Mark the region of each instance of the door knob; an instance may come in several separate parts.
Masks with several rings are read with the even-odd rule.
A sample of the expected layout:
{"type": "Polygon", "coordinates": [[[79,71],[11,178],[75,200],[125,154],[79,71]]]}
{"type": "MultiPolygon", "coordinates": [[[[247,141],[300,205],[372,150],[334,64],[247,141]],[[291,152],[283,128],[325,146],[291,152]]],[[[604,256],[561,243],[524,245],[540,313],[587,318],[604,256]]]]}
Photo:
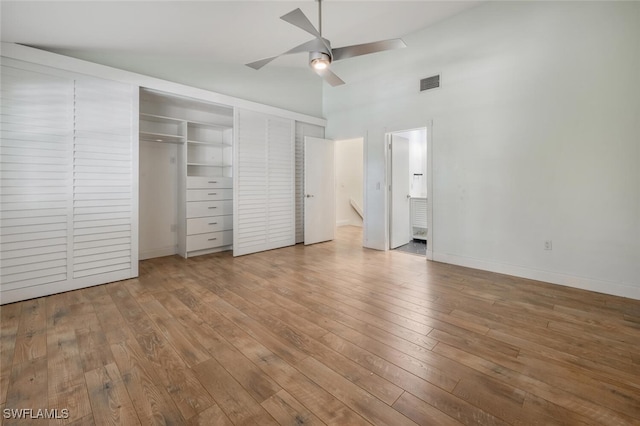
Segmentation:
{"type": "Polygon", "coordinates": [[[412,197],[410,195],[406,195],[406,198],[409,199],[412,197]]]}
{"type": "Polygon", "coordinates": [[[309,194],[308,195],[307,193],[306,198],[310,198],[315,197],[313,195],[309,194]]]}

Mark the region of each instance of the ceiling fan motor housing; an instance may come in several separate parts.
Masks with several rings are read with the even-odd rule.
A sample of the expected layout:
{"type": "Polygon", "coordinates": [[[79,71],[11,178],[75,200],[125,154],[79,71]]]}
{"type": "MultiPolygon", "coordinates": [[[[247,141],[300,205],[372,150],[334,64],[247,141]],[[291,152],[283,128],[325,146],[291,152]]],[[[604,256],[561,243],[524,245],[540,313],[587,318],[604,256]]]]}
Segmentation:
{"type": "Polygon", "coordinates": [[[311,51],[313,52],[309,52],[309,62],[311,67],[315,69],[326,69],[331,62],[331,57],[329,54],[322,52],[315,52],[311,51]]]}

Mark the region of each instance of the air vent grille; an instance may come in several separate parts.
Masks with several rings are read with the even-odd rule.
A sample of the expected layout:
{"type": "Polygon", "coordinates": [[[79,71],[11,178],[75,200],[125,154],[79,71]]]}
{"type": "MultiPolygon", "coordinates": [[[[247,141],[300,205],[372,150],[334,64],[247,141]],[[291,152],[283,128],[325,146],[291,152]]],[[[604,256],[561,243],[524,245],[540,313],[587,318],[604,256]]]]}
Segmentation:
{"type": "Polygon", "coordinates": [[[440,75],[437,75],[429,77],[420,80],[420,91],[424,91],[437,88],[440,87],[440,75]]]}

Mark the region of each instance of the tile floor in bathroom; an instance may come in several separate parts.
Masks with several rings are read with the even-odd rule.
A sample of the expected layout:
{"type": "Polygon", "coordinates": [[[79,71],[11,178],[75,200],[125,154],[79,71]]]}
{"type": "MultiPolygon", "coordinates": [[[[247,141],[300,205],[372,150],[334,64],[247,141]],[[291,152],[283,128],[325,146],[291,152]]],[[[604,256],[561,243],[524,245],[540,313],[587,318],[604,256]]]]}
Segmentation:
{"type": "Polygon", "coordinates": [[[426,252],[427,242],[424,240],[413,239],[410,242],[395,249],[396,250],[413,254],[419,255],[426,256],[426,252]]]}

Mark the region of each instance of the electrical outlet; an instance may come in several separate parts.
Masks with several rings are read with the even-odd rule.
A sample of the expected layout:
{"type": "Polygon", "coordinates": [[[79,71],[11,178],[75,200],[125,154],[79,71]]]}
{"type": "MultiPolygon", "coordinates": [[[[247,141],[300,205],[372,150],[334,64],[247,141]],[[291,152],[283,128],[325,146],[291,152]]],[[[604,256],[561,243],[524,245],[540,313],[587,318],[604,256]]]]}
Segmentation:
{"type": "Polygon", "coordinates": [[[544,250],[552,250],[552,241],[550,240],[546,240],[544,243],[544,250]]]}

